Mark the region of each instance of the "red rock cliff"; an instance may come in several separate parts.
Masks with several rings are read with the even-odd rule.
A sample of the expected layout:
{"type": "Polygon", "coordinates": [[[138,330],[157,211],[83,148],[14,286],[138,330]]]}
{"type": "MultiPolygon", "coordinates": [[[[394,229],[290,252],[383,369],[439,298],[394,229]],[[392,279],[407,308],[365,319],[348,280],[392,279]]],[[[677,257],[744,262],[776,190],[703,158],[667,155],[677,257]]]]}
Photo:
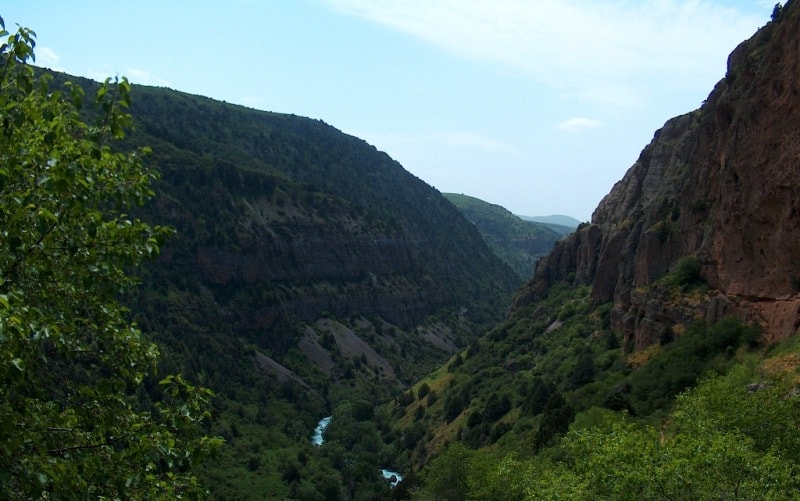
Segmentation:
{"type": "Polygon", "coordinates": [[[534,278],[516,297],[514,305],[523,305],[542,296],[553,282],[566,279],[592,286],[593,298],[599,303],[613,300],[612,323],[641,349],[657,339],[660,332],[699,317],[712,321],[731,314],[762,324],[769,339],[779,339],[795,333],[800,325],[800,92],[800,7],[789,1],[780,16],[735,49],[729,57],[727,74],[699,110],[669,120],[593,213],[592,222],[558,244],[548,258],[540,262],[534,278]],[[675,266],[680,257],[694,255],[702,262],[701,275],[712,291],[704,298],[669,298],[653,283],[675,266]]]}

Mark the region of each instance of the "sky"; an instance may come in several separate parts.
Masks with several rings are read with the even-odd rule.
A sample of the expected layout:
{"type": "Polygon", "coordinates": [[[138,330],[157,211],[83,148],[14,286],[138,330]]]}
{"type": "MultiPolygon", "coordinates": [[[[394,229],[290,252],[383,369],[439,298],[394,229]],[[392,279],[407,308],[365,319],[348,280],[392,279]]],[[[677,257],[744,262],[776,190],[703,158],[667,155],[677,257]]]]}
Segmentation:
{"type": "Polygon", "coordinates": [[[123,75],[135,84],[163,86],[253,108],[320,119],[342,131],[361,138],[398,160],[406,170],[443,192],[463,193],[503,206],[519,215],[565,214],[588,222],[595,207],[629,168],[667,119],[696,109],[725,74],[728,53],[768,22],[775,0],[156,0],[119,1],[3,0],[0,9],[8,31],[24,25],[37,33],[36,61],[38,65],[98,80],[123,75]]]}

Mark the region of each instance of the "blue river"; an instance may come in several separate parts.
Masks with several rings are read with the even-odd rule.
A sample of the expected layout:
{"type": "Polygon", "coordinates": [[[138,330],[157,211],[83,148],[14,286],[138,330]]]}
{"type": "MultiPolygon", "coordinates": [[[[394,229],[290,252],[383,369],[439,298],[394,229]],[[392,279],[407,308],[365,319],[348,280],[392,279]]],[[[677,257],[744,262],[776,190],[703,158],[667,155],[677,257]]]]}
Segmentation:
{"type": "MultiPolygon", "coordinates": [[[[332,419],[332,415],[327,417],[322,418],[315,429],[311,440],[313,444],[319,446],[324,443],[324,432],[329,425],[332,419]]],[[[403,477],[400,473],[385,469],[381,469],[381,473],[384,478],[389,481],[392,488],[396,487],[398,483],[402,481],[403,477]]]]}

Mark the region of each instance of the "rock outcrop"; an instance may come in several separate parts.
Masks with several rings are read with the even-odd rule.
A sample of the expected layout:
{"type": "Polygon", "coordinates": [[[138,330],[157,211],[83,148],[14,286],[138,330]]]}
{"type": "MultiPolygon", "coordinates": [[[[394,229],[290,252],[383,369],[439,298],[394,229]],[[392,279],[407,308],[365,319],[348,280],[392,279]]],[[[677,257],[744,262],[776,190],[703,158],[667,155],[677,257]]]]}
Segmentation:
{"type": "Polygon", "coordinates": [[[534,279],[518,293],[513,304],[519,306],[541,297],[554,282],[565,280],[591,285],[593,298],[598,303],[613,301],[612,325],[642,349],[658,339],[658,333],[694,319],[716,320],[731,315],[762,324],[767,338],[773,340],[794,334],[800,326],[800,179],[800,141],[796,140],[800,119],[800,7],[790,1],[780,15],[730,54],[727,72],[699,110],[669,120],[595,210],[591,222],[557,245],[551,254],[539,264],[534,279]],[[701,264],[701,275],[710,291],[701,298],[666,298],[656,283],[684,256],[696,256],[701,264]]]}

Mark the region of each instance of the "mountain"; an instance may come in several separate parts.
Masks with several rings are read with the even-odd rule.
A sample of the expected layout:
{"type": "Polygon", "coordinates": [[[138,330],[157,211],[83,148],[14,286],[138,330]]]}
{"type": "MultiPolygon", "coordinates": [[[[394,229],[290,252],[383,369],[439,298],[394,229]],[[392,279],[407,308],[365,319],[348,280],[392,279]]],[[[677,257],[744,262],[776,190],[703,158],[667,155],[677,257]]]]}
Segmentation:
{"type": "Polygon", "coordinates": [[[549,225],[524,220],[498,205],[488,203],[479,199],[461,194],[445,193],[444,196],[460,210],[468,220],[475,224],[481,234],[495,254],[512,268],[524,280],[531,278],[537,259],[550,251],[555,243],[563,234],[555,230],[549,225]]]}
{"type": "Polygon", "coordinates": [[[179,237],[165,252],[162,267],[194,268],[218,288],[238,288],[258,283],[269,287],[281,300],[258,304],[255,322],[278,326],[292,325],[295,321],[315,321],[323,310],[335,315],[387,315],[390,322],[409,328],[443,308],[469,308],[468,317],[482,321],[490,319],[499,300],[496,294],[487,308],[480,305],[478,289],[509,292],[512,275],[488,252],[474,228],[434,189],[405,171],[396,161],[363,142],[318,121],[239,108],[188,95],[138,87],[132,111],[140,128],[136,140],[150,145],[162,175],[158,212],[179,229],[179,237]],[[348,291],[334,292],[320,284],[335,285],[348,291]]]}
{"type": "Polygon", "coordinates": [[[795,40],[797,17],[794,3],[786,5],[779,22],[769,23],[730,54],[725,78],[719,82],[699,110],[668,120],[634,164],[594,211],[592,222],[559,244],[538,270],[534,282],[516,298],[517,306],[541,297],[549,286],[570,276],[572,284],[590,284],[594,303],[612,302],[611,325],[642,350],[655,342],[664,330],[672,330],[698,316],[710,322],[731,315],[761,325],[770,340],[779,340],[795,333],[800,325],[800,268],[800,229],[794,222],[800,210],[795,194],[800,181],[800,172],[794,167],[800,148],[786,133],[800,122],[799,85],[793,69],[800,59],[795,40]],[[699,276],[710,289],[701,299],[665,301],[657,285],[659,280],[685,259],[696,260],[699,276]]]}
{"type": "Polygon", "coordinates": [[[590,222],[558,242],[552,252],[538,263],[534,278],[517,292],[507,318],[389,405],[398,446],[408,451],[410,469],[418,473],[405,486],[433,498],[444,494],[483,499],[530,498],[532,491],[545,498],[649,499],[765,496],[791,497],[798,487],[790,472],[800,469],[800,458],[784,430],[800,425],[796,412],[800,315],[800,229],[797,224],[800,148],[789,132],[800,126],[800,80],[795,69],[800,61],[800,8],[795,1],[775,8],[772,21],[731,52],[726,73],[699,110],[669,120],[596,209],[590,222]],[[775,465],[776,470],[731,470],[709,451],[735,448],[748,465],[775,465]],[[683,467],[695,473],[674,478],[683,467]],[[420,395],[435,394],[433,402],[420,395]]]}
{"type": "MultiPolygon", "coordinates": [[[[152,151],[145,161],[160,172],[153,200],[136,215],[177,230],[156,261],[136,270],[142,283],[126,300],[143,331],[152,335],[161,348],[163,373],[179,373],[216,391],[209,431],[227,439],[219,458],[204,468],[201,476],[216,498],[292,497],[328,489],[342,496],[385,496],[390,490],[379,469],[391,466],[392,453],[375,438],[379,423],[365,420],[375,407],[427,373],[502,317],[520,278],[492,253],[473,224],[437,191],[409,173],[383,152],[318,120],[252,110],[170,90],[135,86],[130,110],[136,126],[126,139],[126,147],[148,145],[152,151]],[[309,441],[318,420],[333,413],[330,444],[317,449],[309,441]],[[370,443],[354,452],[337,444],[370,443]],[[351,418],[358,426],[345,426],[351,418]]],[[[82,81],[91,96],[93,83],[82,81]]]]}
{"type": "Polygon", "coordinates": [[[563,215],[533,216],[525,216],[521,215],[520,218],[524,220],[571,228],[573,230],[580,225],[581,221],[569,216],[563,215]]]}

